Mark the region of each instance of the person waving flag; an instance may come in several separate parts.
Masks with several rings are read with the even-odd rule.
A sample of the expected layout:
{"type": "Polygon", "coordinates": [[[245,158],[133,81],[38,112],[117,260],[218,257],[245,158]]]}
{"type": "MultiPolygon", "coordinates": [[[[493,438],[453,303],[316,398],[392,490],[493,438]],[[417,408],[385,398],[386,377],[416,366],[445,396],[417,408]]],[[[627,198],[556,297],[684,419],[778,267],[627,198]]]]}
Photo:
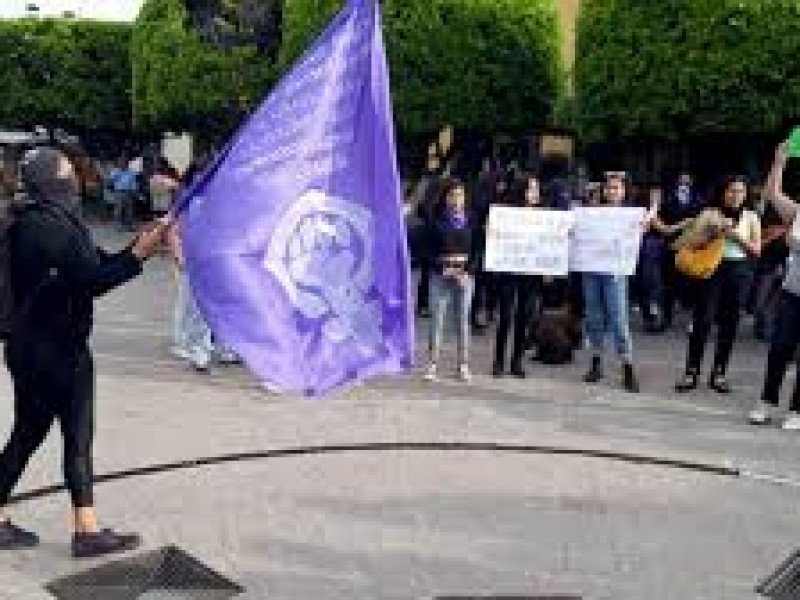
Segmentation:
{"type": "Polygon", "coordinates": [[[414,342],[410,305],[410,268],[403,218],[387,66],[377,0],[350,0],[204,173],[189,188],[177,208],[187,271],[197,303],[218,339],[233,348],[267,387],[319,396],[343,385],[377,375],[404,371],[412,366],[414,342]]]}

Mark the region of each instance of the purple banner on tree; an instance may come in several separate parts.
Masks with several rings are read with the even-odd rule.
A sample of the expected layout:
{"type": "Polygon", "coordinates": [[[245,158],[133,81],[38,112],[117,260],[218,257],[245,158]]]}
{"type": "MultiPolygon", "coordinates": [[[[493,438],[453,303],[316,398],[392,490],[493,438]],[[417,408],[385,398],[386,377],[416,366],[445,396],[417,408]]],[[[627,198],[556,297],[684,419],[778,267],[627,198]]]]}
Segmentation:
{"type": "Polygon", "coordinates": [[[387,66],[377,0],[351,0],[243,127],[211,168],[183,198],[180,222],[189,277],[198,305],[218,338],[235,349],[265,383],[278,389],[318,395],[349,382],[380,374],[404,371],[411,366],[414,346],[410,296],[409,266],[397,165],[387,66]]]}

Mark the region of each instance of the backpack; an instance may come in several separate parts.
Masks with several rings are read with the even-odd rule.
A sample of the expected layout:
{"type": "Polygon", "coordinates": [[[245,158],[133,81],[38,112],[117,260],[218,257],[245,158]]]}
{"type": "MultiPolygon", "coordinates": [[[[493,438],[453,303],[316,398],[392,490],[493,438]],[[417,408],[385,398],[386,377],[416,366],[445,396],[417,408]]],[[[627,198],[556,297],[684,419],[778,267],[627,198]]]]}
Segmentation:
{"type": "Polygon", "coordinates": [[[15,317],[15,301],[10,279],[11,268],[10,246],[11,230],[14,220],[10,199],[1,199],[0,204],[0,340],[6,340],[10,334],[15,317]]]}
{"type": "Polygon", "coordinates": [[[28,309],[41,290],[55,279],[55,275],[49,275],[39,282],[27,298],[21,300],[15,297],[11,282],[11,236],[14,223],[23,209],[16,206],[16,197],[12,199],[0,196],[0,341],[7,341],[15,325],[19,319],[28,309]]]}

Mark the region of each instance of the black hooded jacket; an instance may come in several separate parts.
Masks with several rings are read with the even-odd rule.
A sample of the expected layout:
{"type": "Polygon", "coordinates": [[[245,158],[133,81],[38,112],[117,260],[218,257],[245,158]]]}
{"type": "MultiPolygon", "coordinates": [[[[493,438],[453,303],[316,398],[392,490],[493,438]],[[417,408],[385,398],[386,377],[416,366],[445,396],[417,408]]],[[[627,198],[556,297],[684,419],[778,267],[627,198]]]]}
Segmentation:
{"type": "Polygon", "coordinates": [[[23,343],[34,340],[48,340],[65,347],[85,344],[91,332],[93,320],[93,299],[130,280],[141,272],[141,263],[128,248],[111,256],[95,246],[88,229],[75,210],[70,179],[60,179],[59,162],[63,156],[58,150],[46,148],[32,152],[22,165],[22,175],[29,201],[17,210],[9,234],[10,282],[15,304],[15,313],[9,341],[23,343]]]}
{"type": "Polygon", "coordinates": [[[11,284],[17,307],[17,321],[12,330],[12,339],[20,336],[42,338],[69,345],[85,343],[91,332],[93,321],[93,299],[137,276],[142,271],[141,263],[128,248],[119,253],[110,255],[95,246],[86,227],[56,206],[34,204],[22,210],[15,221],[10,232],[11,284]]]}

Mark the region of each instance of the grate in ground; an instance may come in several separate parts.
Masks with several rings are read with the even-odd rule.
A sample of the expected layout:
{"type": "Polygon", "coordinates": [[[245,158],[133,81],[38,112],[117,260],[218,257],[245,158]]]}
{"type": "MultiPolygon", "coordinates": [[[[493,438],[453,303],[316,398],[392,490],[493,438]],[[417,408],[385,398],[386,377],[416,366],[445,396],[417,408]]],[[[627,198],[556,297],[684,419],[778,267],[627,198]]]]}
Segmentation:
{"type": "Polygon", "coordinates": [[[798,550],[783,563],[776,571],[757,586],[756,592],[772,600],[800,600],[800,550],[798,550]]]}
{"type": "Polygon", "coordinates": [[[45,588],[58,600],[228,600],[243,592],[243,588],[214,571],[176,546],[168,546],[158,550],[111,562],[49,583],[45,588]]]}

